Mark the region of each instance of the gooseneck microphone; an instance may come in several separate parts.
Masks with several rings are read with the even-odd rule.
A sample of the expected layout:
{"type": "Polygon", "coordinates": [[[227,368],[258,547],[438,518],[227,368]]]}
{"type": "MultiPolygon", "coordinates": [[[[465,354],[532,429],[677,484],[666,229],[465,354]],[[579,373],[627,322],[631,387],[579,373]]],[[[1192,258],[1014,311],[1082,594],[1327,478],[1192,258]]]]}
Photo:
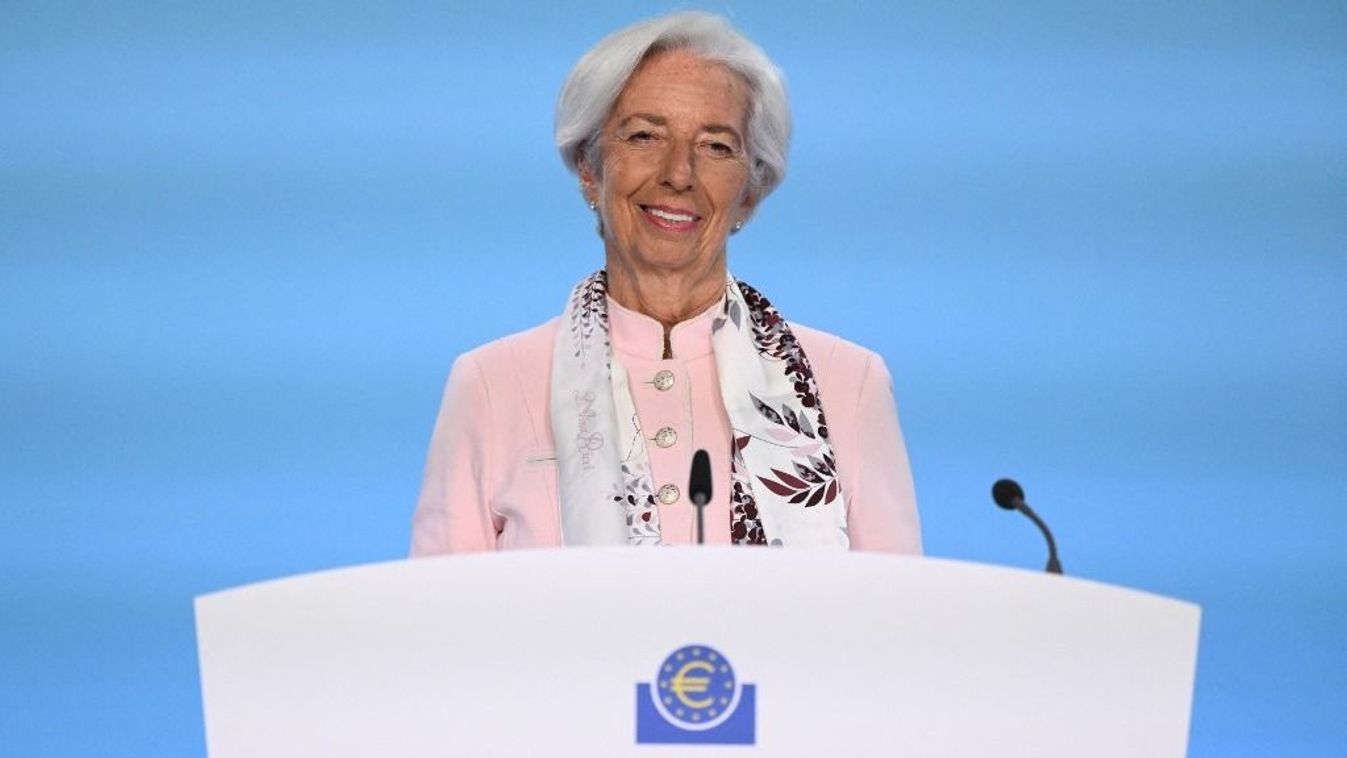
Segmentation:
{"type": "Polygon", "coordinates": [[[1035,523],[1046,539],[1049,551],[1049,558],[1045,570],[1050,573],[1062,574],[1054,538],[1044,521],[1033,511],[1024,499],[1024,493],[1019,484],[1010,479],[1000,479],[992,487],[992,497],[998,506],[1007,510],[1018,510],[1035,523]]]}
{"type": "Polygon", "coordinates": [[[704,544],[704,507],[710,501],[712,494],[712,479],[709,455],[705,449],[700,449],[695,452],[692,461],[688,489],[690,499],[696,508],[696,540],[699,545],[704,544]]]}

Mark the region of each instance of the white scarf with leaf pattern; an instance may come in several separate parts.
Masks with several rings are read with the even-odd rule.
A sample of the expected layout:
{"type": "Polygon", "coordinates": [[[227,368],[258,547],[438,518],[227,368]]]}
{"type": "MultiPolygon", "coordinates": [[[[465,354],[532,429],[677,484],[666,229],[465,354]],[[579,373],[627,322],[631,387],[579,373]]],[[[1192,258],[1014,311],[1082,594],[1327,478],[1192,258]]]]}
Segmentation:
{"type": "MultiPolygon", "coordinates": [[[[846,502],[838,477],[835,457],[812,368],[788,325],[767,299],[748,285],[728,277],[720,312],[713,321],[712,339],[722,399],[732,426],[731,497],[731,538],[737,544],[756,544],[848,548],[846,502]]],[[[653,488],[649,461],[625,370],[610,346],[606,272],[600,270],[573,288],[555,344],[551,381],[551,415],[558,465],[562,535],[566,545],[661,544],[659,509],[653,488]]]]}

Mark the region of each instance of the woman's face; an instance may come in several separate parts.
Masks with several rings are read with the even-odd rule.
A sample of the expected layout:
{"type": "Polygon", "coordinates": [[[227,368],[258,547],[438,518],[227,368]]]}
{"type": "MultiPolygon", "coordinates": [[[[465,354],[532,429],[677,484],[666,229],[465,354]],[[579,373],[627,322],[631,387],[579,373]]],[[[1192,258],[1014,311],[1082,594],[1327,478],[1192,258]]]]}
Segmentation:
{"type": "Polygon", "coordinates": [[[747,218],[755,200],[749,190],[749,168],[745,140],[750,93],[746,81],[720,64],[709,62],[686,51],[672,50],[651,56],[633,73],[604,126],[600,140],[601,161],[598,175],[582,164],[581,177],[585,196],[599,206],[609,262],[630,267],[637,273],[703,271],[716,264],[723,269],[726,238],[736,222],[747,218]]]}

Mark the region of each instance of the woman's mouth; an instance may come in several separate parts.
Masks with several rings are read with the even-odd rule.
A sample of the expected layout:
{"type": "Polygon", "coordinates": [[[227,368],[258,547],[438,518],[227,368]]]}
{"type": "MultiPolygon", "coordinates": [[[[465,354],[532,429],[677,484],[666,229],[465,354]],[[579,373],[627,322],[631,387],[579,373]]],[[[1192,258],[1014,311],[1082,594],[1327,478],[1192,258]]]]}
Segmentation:
{"type": "Polygon", "coordinates": [[[688,211],[657,205],[639,205],[644,217],[655,226],[661,229],[678,232],[691,230],[696,226],[701,217],[688,211]]]}

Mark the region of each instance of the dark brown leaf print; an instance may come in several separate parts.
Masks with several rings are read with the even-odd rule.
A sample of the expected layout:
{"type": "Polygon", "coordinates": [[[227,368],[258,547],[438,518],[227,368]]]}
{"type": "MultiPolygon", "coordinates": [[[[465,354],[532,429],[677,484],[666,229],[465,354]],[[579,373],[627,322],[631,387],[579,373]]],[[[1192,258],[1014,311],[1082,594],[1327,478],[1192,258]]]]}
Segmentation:
{"type": "Polygon", "coordinates": [[[787,485],[759,476],[759,480],[770,490],[777,495],[785,497],[790,495],[795,491],[787,485]]]}
{"type": "Polygon", "coordinates": [[[771,470],[781,482],[794,489],[804,488],[808,486],[806,482],[792,475],[774,468],[771,470]]]}
{"type": "MultiPolygon", "coordinates": [[[[810,471],[812,479],[806,480],[777,469],[770,469],[775,478],[757,476],[758,480],[776,495],[787,498],[788,503],[795,504],[803,503],[806,508],[817,505],[822,502],[830,503],[835,500],[838,489],[836,479],[830,476],[826,478],[810,471]]],[[[801,465],[796,463],[797,469],[801,465]]]]}

